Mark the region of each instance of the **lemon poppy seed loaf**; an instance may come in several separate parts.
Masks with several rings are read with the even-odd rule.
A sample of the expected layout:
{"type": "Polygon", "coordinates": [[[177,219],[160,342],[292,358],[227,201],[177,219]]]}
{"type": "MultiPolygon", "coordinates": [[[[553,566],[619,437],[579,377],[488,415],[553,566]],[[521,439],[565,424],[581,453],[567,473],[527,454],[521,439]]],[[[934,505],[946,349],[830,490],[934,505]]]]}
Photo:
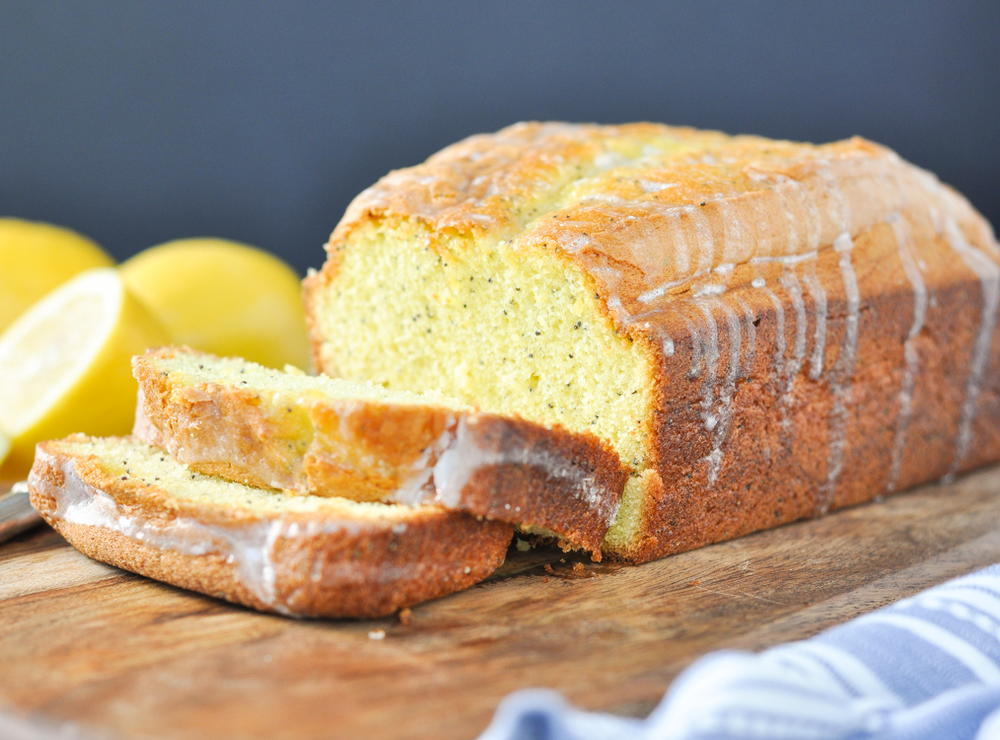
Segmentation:
{"type": "Polygon", "coordinates": [[[489,411],[594,434],[612,446],[631,473],[618,515],[603,544],[606,553],[637,562],[824,512],[1000,458],[1000,349],[997,345],[998,247],[989,226],[960,195],[884,147],[858,138],[818,146],[645,123],[616,126],[527,123],[456,143],[417,166],[391,173],[356,198],[328,241],[326,265],[306,280],[307,314],[317,368],[331,375],[372,381],[388,388],[438,391],[489,411]]]}
{"type": "Polygon", "coordinates": [[[363,382],[273,370],[239,358],[222,358],[184,348],[166,346],[133,358],[133,372],[140,386],[135,436],[162,448],[193,469],[251,485],[366,501],[382,500],[410,504],[434,503],[481,517],[513,523],[530,532],[556,536],[568,547],[585,548],[600,559],[602,540],[617,509],[627,475],[614,451],[591,434],[574,434],[511,416],[481,413],[460,401],[437,394],[417,394],[363,382]]]}

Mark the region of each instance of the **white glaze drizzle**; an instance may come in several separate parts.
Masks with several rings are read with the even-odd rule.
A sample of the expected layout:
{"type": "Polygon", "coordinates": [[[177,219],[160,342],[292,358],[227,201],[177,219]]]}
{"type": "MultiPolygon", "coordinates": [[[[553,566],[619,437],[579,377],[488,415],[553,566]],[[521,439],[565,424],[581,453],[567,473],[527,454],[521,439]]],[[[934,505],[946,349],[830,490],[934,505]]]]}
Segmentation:
{"type": "Polygon", "coordinates": [[[786,338],[785,335],[785,312],[784,305],[773,290],[765,285],[762,289],[774,308],[775,326],[775,337],[774,366],[779,376],[783,378],[785,373],[786,338]]]}
{"type": "Polygon", "coordinates": [[[822,376],[827,325],[827,299],[826,292],[816,274],[814,262],[812,263],[809,270],[804,274],[803,279],[814,305],[814,339],[812,352],[810,358],[810,364],[809,377],[814,380],[818,380],[822,376]]]}
{"type": "Polygon", "coordinates": [[[698,206],[688,206],[684,210],[693,223],[698,242],[697,247],[698,264],[695,275],[688,276],[688,279],[707,274],[711,269],[714,263],[714,256],[715,246],[710,224],[707,217],[698,206]]]}
{"type": "MultiPolygon", "coordinates": [[[[785,243],[786,253],[758,255],[748,260],[752,265],[779,264],[782,270],[779,281],[790,297],[796,324],[792,356],[786,360],[785,317],[784,305],[772,289],[766,288],[767,294],[775,308],[776,328],[775,366],[784,385],[779,401],[780,422],[783,433],[787,433],[791,424],[790,412],[793,399],[794,384],[805,360],[806,348],[807,318],[801,284],[794,270],[797,265],[817,260],[821,226],[816,206],[812,197],[801,182],[783,175],[778,175],[774,189],[782,203],[786,232],[785,243]],[[789,203],[792,197],[799,201],[804,218],[805,235],[808,240],[808,251],[795,253],[795,246],[799,241],[799,219],[789,203]]],[[[761,288],[766,287],[766,283],[758,276],[762,283],[761,288]]],[[[825,315],[825,293],[823,304],[825,315]]],[[[813,295],[817,286],[813,286],[813,295]]]]}
{"type": "MultiPolygon", "coordinates": [[[[952,215],[942,215],[937,208],[931,208],[930,215],[936,231],[959,256],[969,269],[975,273],[980,283],[982,304],[979,326],[972,348],[970,365],[961,408],[953,458],[949,470],[944,477],[945,482],[953,479],[962,466],[972,440],[972,425],[977,411],[976,406],[997,320],[996,312],[1000,297],[1000,268],[989,256],[967,240],[952,215]]],[[[942,199],[951,210],[977,223],[981,222],[965,199],[940,183],[935,175],[911,165],[907,168],[914,174],[919,185],[926,191],[942,199]]],[[[980,227],[981,237],[987,245],[987,251],[998,255],[991,228],[980,227]]]]}
{"type": "Polygon", "coordinates": [[[711,439],[711,451],[705,459],[707,464],[707,476],[709,483],[716,483],[723,458],[722,447],[728,436],[735,385],[741,369],[741,349],[742,339],[739,319],[731,307],[723,301],[715,299],[713,303],[719,306],[725,315],[729,353],[727,370],[716,397],[716,383],[720,351],[718,341],[718,327],[713,311],[706,301],[697,301],[696,305],[701,311],[709,327],[709,345],[708,349],[710,370],[706,374],[701,400],[703,424],[711,439]]]}
{"type": "Polygon", "coordinates": [[[691,340],[692,348],[692,356],[689,374],[689,378],[696,378],[702,372],[705,361],[704,350],[701,339],[701,333],[696,325],[685,315],[683,318],[691,340]]]}
{"type": "MultiPolygon", "coordinates": [[[[796,320],[793,353],[786,363],[785,307],[760,275],[749,283],[754,289],[765,290],[775,309],[777,335],[774,360],[786,382],[781,400],[783,427],[787,427],[795,380],[804,364],[808,320],[799,279],[794,270],[797,264],[812,263],[801,277],[814,307],[813,343],[808,376],[815,381],[823,377],[828,326],[828,297],[815,269],[821,240],[832,237],[834,242],[849,243],[850,238],[835,237],[865,228],[878,220],[877,212],[904,205],[908,197],[904,188],[897,187],[894,198],[873,187],[870,171],[843,175],[853,188],[849,198],[827,162],[821,161],[811,184],[775,173],[766,173],[773,183],[770,191],[783,201],[787,233],[785,254],[769,253],[781,249],[777,236],[766,246],[758,234],[756,254],[748,260],[751,264],[778,263],[782,266],[781,284],[788,290],[796,320]],[[859,206],[858,223],[852,222],[852,205],[859,206]],[[797,199],[799,208],[793,211],[791,200],[797,199]],[[798,228],[805,239],[800,243],[798,228]],[[816,180],[824,187],[816,189],[816,180]]],[[[651,303],[666,296],[670,290],[715,272],[728,278],[731,271],[711,268],[717,257],[725,266],[737,258],[735,245],[746,241],[747,230],[755,227],[734,211],[735,200],[718,193],[704,200],[705,209],[689,205],[664,209],[672,214],[670,228],[675,248],[674,279],[647,290],[638,297],[641,303],[651,303]],[[718,231],[724,244],[716,245],[706,213],[720,219],[718,231]],[[696,253],[696,268],[691,271],[691,245],[696,253]],[[691,224],[682,224],[682,218],[691,218],[691,224]]],[[[850,247],[836,248],[845,292],[847,312],[844,341],[830,381],[834,400],[831,422],[828,474],[824,495],[831,494],[842,468],[849,382],[856,362],[859,300],[850,247]]],[[[712,409],[715,402],[718,367],[709,360],[718,357],[718,325],[699,337],[686,318],[692,339],[691,376],[706,372],[702,396],[703,417],[713,434],[720,421],[712,409]]],[[[973,360],[959,437],[956,443],[956,469],[967,452],[975,404],[968,399],[977,396],[984,370],[973,360]]],[[[916,363],[915,348],[911,341],[903,356],[910,370],[904,370],[904,388],[900,395],[910,404],[916,363]]],[[[706,282],[692,287],[689,297],[697,302],[721,294],[728,286],[723,282],[706,282]]],[[[911,278],[917,304],[928,301],[911,278]]],[[[768,229],[758,210],[756,227],[768,229]]],[[[898,476],[898,462],[893,463],[892,481],[898,476]]],[[[750,326],[744,321],[747,340],[751,340],[750,326]]],[[[885,160],[899,163],[891,154],[885,160]]],[[[755,333],[748,347],[755,347],[755,333]]],[[[905,432],[900,433],[901,445],[905,440],[905,432]]],[[[984,302],[991,300],[984,290],[984,302]]],[[[751,201],[748,208],[758,205],[751,201]]]]}
{"type": "MultiPolygon", "coordinates": [[[[774,292],[768,285],[766,280],[760,272],[759,263],[749,263],[754,272],[750,282],[750,287],[765,294],[774,308],[775,326],[775,349],[773,365],[778,377],[782,377],[784,365],[785,342],[784,331],[785,316],[783,307],[774,292]]],[[[755,219],[752,229],[757,252],[767,251],[764,246],[765,242],[769,237],[770,224],[759,202],[755,198],[747,201],[755,219]]],[[[749,377],[753,370],[753,364],[756,354],[756,317],[753,312],[742,298],[737,298],[743,311],[747,342],[749,346],[745,373],[749,377]]],[[[788,240],[793,238],[794,224],[789,221],[786,214],[789,229],[788,240]]],[[[774,196],[784,201],[774,189],[774,196]]]]}
{"type": "Polygon", "coordinates": [[[901,471],[902,455],[912,412],[913,393],[919,360],[916,340],[924,325],[926,315],[928,299],[927,291],[920,268],[913,255],[909,227],[897,213],[890,216],[889,221],[892,228],[904,273],[913,290],[913,318],[903,347],[904,363],[903,377],[899,394],[899,411],[897,417],[889,472],[886,491],[891,492],[896,489],[901,471]]]}
{"type": "MultiPolygon", "coordinates": [[[[722,246],[719,258],[724,262],[735,262],[737,258],[736,246],[746,242],[747,231],[756,227],[734,208],[738,196],[728,196],[718,193],[704,199],[701,205],[667,206],[649,200],[625,200],[614,196],[616,205],[657,212],[668,217],[673,244],[681,244],[678,234],[685,236],[683,249],[675,249],[673,278],[646,290],[637,297],[640,302],[649,303],[661,298],[671,290],[710,273],[716,258],[716,248],[722,246]],[[719,220],[722,245],[715,244],[706,210],[719,220]],[[686,237],[693,232],[697,266],[690,270],[690,245],[686,237]],[[692,229],[685,230],[679,223],[682,215],[691,219],[692,229]]],[[[760,254],[749,259],[750,262],[781,262],[787,265],[815,259],[825,229],[820,207],[810,187],[802,182],[778,173],[759,174],[756,178],[773,182],[772,191],[782,200],[787,232],[784,254],[760,254]],[[806,251],[802,252],[796,222],[799,218],[789,205],[792,197],[798,200],[805,225],[806,251]]],[[[827,195],[837,206],[837,217],[832,216],[829,205],[824,211],[832,225],[846,232],[851,224],[849,199],[837,183],[836,178],[825,165],[817,171],[825,186],[827,195]]],[[[745,208],[756,213],[758,222],[762,223],[759,204],[751,198],[745,208]]],[[[766,239],[760,236],[755,243],[766,246],[766,239]]]]}
{"type": "Polygon", "coordinates": [[[998,304],[1000,300],[1000,269],[995,262],[968,242],[953,218],[947,216],[941,225],[943,234],[949,245],[978,277],[980,283],[982,304],[979,328],[972,349],[972,357],[963,400],[953,460],[946,478],[952,478],[959,471],[971,444],[972,426],[977,410],[977,403],[996,325],[998,304]]]}
{"type": "Polygon", "coordinates": [[[716,206],[722,226],[723,239],[721,260],[731,265],[736,256],[731,249],[745,240],[745,232],[739,214],[734,214],[730,199],[722,198],[717,201],[716,206]]]}
{"type": "Polygon", "coordinates": [[[829,193],[832,198],[836,203],[839,214],[838,223],[840,234],[850,234],[851,230],[851,215],[848,200],[840,184],[830,171],[827,165],[821,167],[817,172],[826,185],[829,193]]]}
{"type": "Polygon", "coordinates": [[[844,338],[835,369],[831,376],[832,407],[829,434],[827,478],[820,488],[816,508],[818,513],[827,513],[834,500],[835,488],[843,467],[843,460],[846,443],[847,399],[851,391],[850,381],[855,368],[858,339],[860,300],[859,290],[851,256],[854,244],[849,233],[843,232],[834,241],[833,246],[838,254],[838,264],[844,286],[846,309],[844,338]]]}
{"type": "MultiPolygon", "coordinates": [[[[846,309],[844,338],[831,379],[832,408],[828,433],[828,460],[826,481],[817,490],[816,513],[825,514],[834,502],[836,486],[843,469],[843,460],[846,443],[847,397],[850,393],[857,352],[860,297],[851,255],[854,246],[851,234],[852,221],[850,207],[840,183],[830,172],[827,166],[821,166],[818,172],[827,187],[827,193],[836,204],[839,217],[836,221],[840,231],[831,243],[838,256],[838,265],[844,289],[846,309]]],[[[816,340],[810,374],[813,379],[821,377],[827,320],[827,299],[821,284],[816,277],[814,262],[809,282],[818,288],[818,293],[813,294],[816,301],[816,340]]],[[[834,221],[828,205],[826,215],[834,221]]]]}
{"type": "MultiPolygon", "coordinates": [[[[555,454],[545,447],[533,445],[521,445],[499,449],[495,447],[484,448],[478,443],[479,436],[465,415],[450,419],[446,429],[433,444],[429,446],[414,464],[411,474],[390,497],[391,501],[411,505],[438,503],[453,509],[459,507],[464,490],[476,473],[484,469],[508,465],[541,471],[547,478],[564,483],[576,498],[610,525],[617,511],[617,504],[608,499],[605,488],[596,477],[596,472],[581,462],[567,456],[555,454]]],[[[527,519],[523,522],[529,525],[536,524],[527,519]]]]}
{"type": "Polygon", "coordinates": [[[671,241],[674,246],[674,256],[676,268],[680,274],[685,274],[690,270],[691,252],[691,248],[688,239],[688,233],[682,226],[680,222],[680,211],[675,211],[668,216],[668,221],[671,237],[671,241]]]}
{"type": "Polygon", "coordinates": [[[736,381],[740,377],[742,368],[741,360],[742,340],[740,321],[731,307],[723,301],[717,301],[725,316],[729,346],[729,359],[727,371],[720,391],[717,416],[718,420],[712,439],[712,450],[709,457],[709,482],[714,483],[717,479],[721,466],[723,457],[722,446],[728,438],[732,417],[732,405],[736,387],[736,381]]]}
{"type": "MultiPolygon", "coordinates": [[[[810,262],[810,269],[801,277],[814,305],[814,339],[810,363],[809,377],[816,381],[821,377],[825,348],[827,313],[827,300],[825,291],[815,273],[815,262],[818,257],[822,228],[819,209],[815,199],[802,183],[796,180],[787,180],[788,184],[796,194],[803,206],[803,210],[807,217],[807,233],[810,250],[802,254],[786,256],[783,261],[786,268],[794,264],[810,262]]],[[[799,288],[793,298],[797,315],[796,358],[800,346],[805,352],[805,308],[799,288]],[[802,342],[798,341],[800,329],[803,333],[802,342]]],[[[788,387],[789,393],[802,365],[797,358],[792,367],[793,374],[788,387]]],[[[783,426],[788,424],[788,415],[783,418],[783,426]]],[[[789,406],[792,399],[782,399],[789,406]]]]}
{"type": "Polygon", "coordinates": [[[782,175],[775,185],[774,190],[782,204],[782,208],[786,229],[786,239],[785,246],[786,250],[791,249],[791,245],[798,244],[798,227],[796,217],[789,205],[789,191],[796,191],[796,195],[800,195],[801,190],[796,190],[797,186],[791,179],[782,175]]]}
{"type": "MultiPolygon", "coordinates": [[[[691,280],[709,274],[712,265],[706,263],[705,256],[706,244],[711,258],[712,235],[704,215],[698,212],[694,206],[674,206],[651,209],[666,217],[674,247],[674,262],[676,271],[681,277],[661,283],[639,294],[636,299],[641,303],[651,303],[661,298],[674,288],[686,284],[691,280]],[[692,237],[694,241],[694,251],[698,258],[698,267],[691,271],[692,237]],[[693,229],[685,229],[680,221],[685,215],[691,220],[693,229]]],[[[642,202],[644,206],[659,206],[659,204],[642,202]]]]}
{"type": "MultiPolygon", "coordinates": [[[[732,262],[725,262],[713,267],[715,246],[710,221],[700,207],[688,205],[655,208],[660,204],[637,201],[634,206],[644,206],[667,217],[674,246],[674,273],[680,276],[661,283],[639,294],[636,299],[642,303],[651,303],[663,297],[671,290],[712,273],[723,275],[730,274],[736,265],[732,262]],[[690,235],[694,238],[694,252],[697,258],[697,266],[691,270],[691,248],[690,235]],[[690,220],[692,229],[684,229],[679,221],[684,215],[690,220]]],[[[727,218],[720,219],[724,235],[731,229],[741,230],[742,226],[738,222],[735,226],[727,225],[727,218]]],[[[720,199],[712,202],[723,212],[728,213],[729,203],[720,199]]],[[[724,237],[723,242],[724,253],[730,240],[724,237]]]]}
{"type": "Polygon", "coordinates": [[[799,254],[783,255],[773,255],[755,256],[749,260],[750,264],[758,264],[777,263],[786,267],[790,267],[798,264],[811,261],[817,259],[818,255],[817,251],[813,250],[799,254]]]}
{"type": "Polygon", "coordinates": [[[591,244],[592,241],[590,237],[580,234],[579,235],[575,235],[567,241],[560,241],[560,247],[566,252],[572,254],[579,252],[591,244]]]}
{"type": "MultiPolygon", "coordinates": [[[[814,197],[806,191],[806,187],[802,182],[793,179],[788,181],[803,205],[804,210],[808,217],[808,227],[807,234],[809,241],[809,251],[815,253],[820,247],[822,228],[818,207],[814,197]]],[[[789,249],[794,249],[794,243],[789,244],[789,249]]]]}
{"type": "Polygon", "coordinates": [[[657,182],[644,179],[639,179],[640,186],[645,193],[653,193],[672,188],[678,187],[679,184],[675,182],[667,183],[657,182]]]}
{"type": "Polygon", "coordinates": [[[694,303],[705,319],[706,330],[705,335],[701,340],[702,344],[702,358],[704,365],[704,374],[701,399],[702,418],[705,429],[711,433],[717,424],[718,418],[715,412],[715,393],[719,355],[718,326],[714,315],[705,301],[698,300],[694,303]]]}
{"type": "Polygon", "coordinates": [[[624,306],[619,295],[616,294],[611,296],[607,301],[607,307],[612,314],[620,321],[624,322],[628,322],[630,314],[624,306]]]}
{"type": "Polygon", "coordinates": [[[787,270],[778,279],[790,297],[796,322],[792,356],[785,365],[785,384],[780,401],[781,417],[781,427],[787,432],[791,422],[789,413],[793,397],[792,392],[797,378],[805,361],[806,349],[807,318],[801,285],[797,277],[793,271],[787,270]]]}
{"type": "Polygon", "coordinates": [[[661,330],[659,334],[661,341],[661,346],[665,356],[670,357],[674,356],[675,352],[675,344],[673,340],[666,332],[661,330]]]}
{"type": "Polygon", "coordinates": [[[717,296],[726,292],[727,286],[721,283],[704,283],[693,287],[692,292],[693,297],[697,298],[705,296],[717,296]]]}
{"type": "Polygon", "coordinates": [[[753,311],[744,299],[737,295],[735,299],[741,309],[741,315],[743,326],[743,343],[745,346],[745,356],[742,362],[740,377],[750,377],[753,370],[753,365],[756,355],[756,327],[755,323],[756,317],[753,311]]]}
{"type": "MultiPolygon", "coordinates": [[[[692,277],[686,277],[678,280],[671,281],[661,284],[638,295],[637,300],[641,303],[651,303],[665,296],[671,289],[689,282],[692,277]]],[[[705,273],[696,273],[695,277],[700,276],[705,273]]]]}
{"type": "MultiPolygon", "coordinates": [[[[806,218],[810,250],[801,254],[758,255],[750,259],[751,263],[781,263],[783,270],[781,281],[790,294],[797,319],[794,356],[788,363],[784,363],[784,307],[773,292],[768,290],[769,297],[775,307],[776,322],[780,337],[776,342],[776,363],[785,380],[785,388],[781,398],[782,426],[787,430],[794,383],[805,359],[807,318],[800,285],[792,269],[796,264],[810,262],[810,270],[802,277],[814,306],[814,336],[809,375],[815,381],[822,376],[827,332],[828,306],[826,291],[816,275],[815,263],[823,227],[817,202],[801,183],[787,178],[778,193],[785,203],[785,215],[789,233],[786,242],[792,250],[796,236],[794,215],[787,204],[789,193],[794,193],[801,201],[806,218]]],[[[853,245],[848,232],[851,221],[847,198],[825,167],[820,172],[830,198],[837,206],[836,219],[827,206],[827,215],[844,229],[833,245],[839,254],[838,262],[845,287],[847,310],[844,346],[839,357],[839,377],[832,380],[834,403],[831,425],[827,481],[818,493],[820,511],[828,508],[836,482],[842,470],[846,428],[846,398],[849,392],[846,381],[853,372],[856,357],[859,301],[856,278],[849,253],[853,245]]],[[[720,199],[717,203],[723,219],[723,232],[728,240],[743,236],[742,224],[733,224],[730,202],[720,199]]],[[[721,442],[726,432],[724,424],[718,437],[713,430],[713,450],[709,457],[709,480],[714,481],[721,463],[721,442]]],[[[695,288],[694,297],[722,293],[715,284],[695,288]]],[[[718,424],[718,414],[707,413],[707,427],[718,424]]],[[[703,392],[702,407],[711,406],[712,394],[703,392]]],[[[765,288],[766,281],[756,277],[751,284],[754,288],[765,288]]],[[[752,330],[752,318],[746,335],[750,340],[752,330]]],[[[723,260],[731,256],[724,249],[723,260]]],[[[750,312],[744,302],[744,316],[750,312]]],[[[740,332],[737,322],[734,331],[740,332]]]]}
{"type": "MultiPolygon", "coordinates": [[[[903,162],[905,168],[915,175],[919,186],[943,200],[954,218],[962,222],[964,227],[973,229],[977,232],[977,241],[982,242],[974,248],[979,249],[1000,257],[1000,249],[991,225],[977,213],[967,199],[951,188],[944,186],[934,174],[909,163],[903,162]]],[[[940,219],[936,217],[934,223],[938,223],[940,219]]]]}
{"type": "Polygon", "coordinates": [[[662,309],[655,309],[639,314],[629,314],[623,307],[620,319],[624,324],[640,326],[647,330],[659,340],[665,357],[673,357],[676,351],[675,343],[673,339],[664,328],[650,319],[662,314],[662,309]]]}

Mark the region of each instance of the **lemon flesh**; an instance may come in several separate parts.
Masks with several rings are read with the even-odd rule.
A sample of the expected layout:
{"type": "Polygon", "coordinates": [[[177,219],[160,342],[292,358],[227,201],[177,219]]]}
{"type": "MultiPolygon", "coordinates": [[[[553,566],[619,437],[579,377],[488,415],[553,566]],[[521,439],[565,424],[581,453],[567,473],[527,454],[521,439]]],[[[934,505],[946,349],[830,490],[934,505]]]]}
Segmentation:
{"type": "Polygon", "coordinates": [[[114,262],[95,242],[75,232],[55,225],[12,218],[0,218],[0,332],[10,325],[20,314],[53,289],[78,273],[91,268],[109,266],[114,262]]]}
{"type": "Polygon", "coordinates": [[[269,367],[280,368],[286,364],[308,369],[310,364],[299,278],[289,266],[271,254],[247,245],[219,239],[199,238],[173,241],[147,249],[121,265],[122,275],[130,291],[150,307],[177,342],[222,356],[241,356],[269,367]]]}
{"type": "Polygon", "coordinates": [[[23,314],[0,337],[0,430],[10,438],[10,453],[0,468],[0,479],[18,478],[31,466],[36,442],[77,432],[99,435],[128,433],[133,420],[136,392],[130,371],[130,357],[152,346],[169,343],[169,335],[145,306],[129,294],[115,269],[100,268],[85,272],[56,289],[23,314]]]}

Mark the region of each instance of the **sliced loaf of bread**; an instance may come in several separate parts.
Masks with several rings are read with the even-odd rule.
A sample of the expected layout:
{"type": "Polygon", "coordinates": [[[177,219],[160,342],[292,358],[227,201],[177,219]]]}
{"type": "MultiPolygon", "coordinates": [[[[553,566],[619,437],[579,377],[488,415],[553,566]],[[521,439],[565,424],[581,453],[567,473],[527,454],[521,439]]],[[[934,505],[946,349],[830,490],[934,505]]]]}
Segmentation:
{"type": "Polygon", "coordinates": [[[817,145],[642,123],[610,126],[530,121],[456,143],[414,167],[394,171],[358,195],[329,239],[325,267],[306,278],[305,297],[316,367],[324,373],[400,388],[443,391],[490,413],[516,413],[533,422],[593,433],[611,444],[631,471],[618,515],[604,542],[605,554],[637,563],[811,516],[1000,460],[1000,248],[989,224],[956,192],[884,147],[858,138],[817,145]]]}
{"type": "Polygon", "coordinates": [[[412,507],[379,503],[361,503],[341,498],[289,495],[204,476],[184,466],[160,450],[130,438],[94,438],[78,435],[40,444],[29,480],[31,502],[44,518],[79,551],[98,560],[184,588],[264,610],[295,616],[366,617],[385,615],[403,607],[463,589],[487,577],[502,563],[513,532],[509,524],[483,521],[435,506],[412,507]]]}
{"type": "Polygon", "coordinates": [[[512,523],[531,533],[556,536],[566,547],[585,549],[600,557],[600,543],[617,510],[627,475],[611,447],[590,434],[571,434],[557,426],[544,425],[511,416],[477,412],[473,407],[447,397],[390,390],[370,383],[272,370],[242,359],[221,358],[185,348],[169,347],[150,351],[133,359],[133,372],[140,385],[135,435],[201,472],[256,486],[313,494],[411,504],[433,503],[480,517],[512,523]]]}

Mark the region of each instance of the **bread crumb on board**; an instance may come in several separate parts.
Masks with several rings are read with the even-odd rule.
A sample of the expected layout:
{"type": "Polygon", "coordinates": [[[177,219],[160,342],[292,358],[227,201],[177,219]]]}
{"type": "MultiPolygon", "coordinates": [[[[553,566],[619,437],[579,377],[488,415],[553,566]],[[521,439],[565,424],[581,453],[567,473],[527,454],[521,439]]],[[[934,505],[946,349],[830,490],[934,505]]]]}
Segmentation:
{"type": "Polygon", "coordinates": [[[368,632],[368,638],[372,640],[381,640],[385,638],[386,634],[385,630],[379,629],[377,630],[372,630],[368,632]]]}

